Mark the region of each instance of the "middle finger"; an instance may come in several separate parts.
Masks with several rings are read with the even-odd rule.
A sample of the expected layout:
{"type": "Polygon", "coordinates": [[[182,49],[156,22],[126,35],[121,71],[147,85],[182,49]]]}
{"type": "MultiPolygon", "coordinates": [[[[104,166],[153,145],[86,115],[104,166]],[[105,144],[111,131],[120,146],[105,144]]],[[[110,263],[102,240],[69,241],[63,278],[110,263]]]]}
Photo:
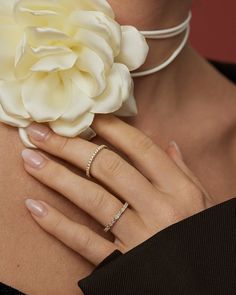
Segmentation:
{"type": "MultiPolygon", "coordinates": [[[[154,188],[150,182],[136,169],[115,153],[109,150],[102,150],[97,156],[91,167],[91,174],[116,194],[126,201],[137,211],[143,211],[144,208],[155,199],[154,188]]],[[[27,128],[27,131],[33,144],[34,144],[41,149],[49,153],[65,160],[71,163],[85,171],[88,162],[91,156],[97,147],[97,145],[93,143],[80,138],[66,138],[53,133],[47,126],[34,123],[27,128]]]]}
{"type": "MultiPolygon", "coordinates": [[[[99,185],[75,174],[60,164],[48,158],[44,155],[35,151],[29,150],[25,150],[21,153],[25,162],[25,170],[41,182],[60,193],[95,219],[104,226],[109,223],[115,215],[123,206],[122,202],[99,185]]],[[[129,224],[129,229],[133,232],[137,232],[137,230],[142,228],[141,221],[131,208],[127,208],[124,215],[119,222],[117,222],[111,230],[114,235],[122,242],[126,242],[128,237],[130,238],[130,234],[127,230],[127,224],[129,224]]]]}

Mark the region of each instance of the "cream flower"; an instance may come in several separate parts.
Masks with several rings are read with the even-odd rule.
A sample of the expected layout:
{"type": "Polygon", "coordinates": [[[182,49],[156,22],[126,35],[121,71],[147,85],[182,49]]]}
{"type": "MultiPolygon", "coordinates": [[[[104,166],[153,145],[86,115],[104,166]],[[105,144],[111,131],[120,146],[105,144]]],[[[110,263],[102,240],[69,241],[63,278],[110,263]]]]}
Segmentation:
{"type": "Polygon", "coordinates": [[[23,129],[34,121],[47,123],[58,134],[69,137],[80,135],[88,135],[91,131],[90,127],[96,113],[113,113],[123,116],[134,115],[137,111],[133,93],[133,82],[129,71],[135,70],[143,64],[149,51],[145,39],[138,30],[130,26],[120,26],[115,20],[114,14],[108,2],[104,0],[0,0],[0,107],[0,121],[21,128],[21,137],[29,147],[30,144],[23,129]]]}

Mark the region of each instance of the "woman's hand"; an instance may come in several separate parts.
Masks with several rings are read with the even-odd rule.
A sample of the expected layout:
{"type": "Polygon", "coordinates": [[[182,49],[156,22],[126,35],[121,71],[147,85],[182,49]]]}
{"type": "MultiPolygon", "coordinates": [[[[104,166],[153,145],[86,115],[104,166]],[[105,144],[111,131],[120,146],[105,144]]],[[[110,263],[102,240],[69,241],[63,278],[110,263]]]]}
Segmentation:
{"type": "MultiPolygon", "coordinates": [[[[130,126],[112,115],[101,115],[96,118],[92,126],[96,133],[122,153],[128,158],[132,165],[116,153],[107,149],[100,150],[91,167],[91,174],[96,179],[96,183],[74,173],[57,162],[50,159],[39,151],[27,150],[22,152],[26,171],[41,182],[57,191],[93,217],[104,227],[108,224],[122,207],[124,202],[128,202],[129,206],[111,230],[114,236],[114,243],[95,233],[87,227],[72,221],[43,201],[26,200],[26,204],[36,222],[45,230],[79,253],[95,265],[99,263],[112,252],[118,248],[121,252],[126,252],[136,246],[163,229],[171,225],[197,213],[213,205],[213,202],[194,175],[189,170],[184,163],[177,146],[173,141],[165,152],[148,137],[138,130],[130,126]]],[[[28,133],[33,143],[39,148],[70,163],[84,171],[91,156],[97,147],[94,143],[78,138],[71,139],[58,136],[43,125],[33,124],[28,129],[28,133]]]]}

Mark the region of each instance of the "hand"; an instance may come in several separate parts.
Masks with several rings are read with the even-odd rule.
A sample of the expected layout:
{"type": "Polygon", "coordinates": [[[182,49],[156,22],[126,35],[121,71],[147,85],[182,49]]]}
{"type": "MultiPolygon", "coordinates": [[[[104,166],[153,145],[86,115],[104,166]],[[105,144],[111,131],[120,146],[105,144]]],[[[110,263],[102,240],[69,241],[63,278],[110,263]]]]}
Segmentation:
{"type": "MultiPolygon", "coordinates": [[[[106,148],[99,152],[91,167],[91,173],[97,183],[76,174],[57,162],[50,159],[41,152],[26,150],[22,153],[25,170],[41,182],[57,191],[86,212],[104,226],[110,222],[126,201],[130,206],[111,229],[114,239],[114,243],[100,236],[85,226],[75,223],[51,206],[42,201],[26,200],[26,204],[36,222],[45,230],[63,242],[95,265],[99,263],[112,252],[117,249],[122,252],[126,252],[136,246],[163,229],[171,225],[197,213],[213,205],[213,201],[196,178],[185,165],[176,144],[172,142],[166,151],[154,144],[151,139],[135,128],[130,126],[112,115],[100,115],[95,120],[92,126],[96,133],[124,154],[131,161],[132,165],[116,153],[106,148]]],[[[84,171],[90,158],[97,146],[96,144],[79,138],[70,139],[56,135],[45,126],[33,123],[28,129],[31,141],[39,148],[70,163],[84,171]]]]}

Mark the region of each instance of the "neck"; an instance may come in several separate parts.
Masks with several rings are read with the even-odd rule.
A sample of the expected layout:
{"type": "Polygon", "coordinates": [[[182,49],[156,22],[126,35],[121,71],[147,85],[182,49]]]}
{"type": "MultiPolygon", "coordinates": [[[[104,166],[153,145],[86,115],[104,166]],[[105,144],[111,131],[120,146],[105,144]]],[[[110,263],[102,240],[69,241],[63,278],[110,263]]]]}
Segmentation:
{"type": "Polygon", "coordinates": [[[159,29],[173,26],[177,25],[186,17],[188,12],[191,8],[191,0],[170,0],[134,0],[130,1],[124,0],[108,0],[112,7],[115,13],[118,22],[123,25],[132,25],[136,27],[140,30],[148,30],[159,29]]]}
{"type": "MultiPolygon", "coordinates": [[[[122,25],[132,25],[141,31],[147,31],[164,29],[173,27],[179,25],[186,19],[191,8],[191,0],[181,0],[181,4],[179,0],[134,0],[130,1],[124,0],[109,0],[110,3],[115,13],[117,21],[122,25]]],[[[185,33],[175,37],[162,40],[155,40],[147,39],[150,49],[146,62],[140,70],[144,70],[152,68],[160,64],[168,58],[178,46],[181,42],[185,33]]]]}
{"type": "Polygon", "coordinates": [[[159,116],[164,114],[167,115],[171,113],[175,113],[178,108],[179,110],[179,105],[182,104],[184,99],[188,99],[186,94],[184,93],[188,92],[188,81],[189,75],[193,66],[198,58],[195,54],[190,45],[187,45],[177,59],[166,68],[152,75],[147,76],[134,79],[135,87],[135,95],[138,107],[139,112],[137,118],[144,118],[147,113],[149,118],[153,115],[150,114],[155,114],[159,116]]]}
{"type": "MultiPolygon", "coordinates": [[[[181,54],[177,57],[175,61],[166,68],[155,74],[140,78],[135,78],[135,96],[137,101],[139,112],[135,118],[128,119],[129,122],[137,125],[147,121],[154,117],[159,116],[161,112],[169,113],[175,109],[179,102],[179,98],[183,99],[182,91],[186,86],[186,73],[191,72],[192,60],[197,57],[193,52],[190,46],[187,45],[181,54]]],[[[131,1],[121,0],[111,0],[109,1],[115,12],[117,19],[120,24],[127,24],[136,26],[140,30],[156,30],[170,28],[180,24],[186,19],[191,8],[191,0],[182,0],[180,5],[180,0],[174,0],[170,1],[166,0],[135,0],[131,1]]],[[[185,32],[180,35],[172,38],[160,40],[147,40],[150,47],[150,51],[146,62],[139,71],[149,69],[163,63],[176,49],[181,44],[185,32]]]]}
{"type": "MultiPolygon", "coordinates": [[[[162,147],[165,148],[170,140],[177,140],[181,141],[184,136],[183,130],[188,129],[184,124],[188,123],[195,122],[197,113],[203,113],[204,109],[202,107],[212,94],[212,79],[208,79],[212,74],[212,69],[192,48],[189,43],[176,60],[166,68],[155,74],[148,76],[134,79],[135,87],[135,94],[138,110],[138,114],[132,117],[128,117],[124,119],[127,123],[137,128],[145,133],[162,147]]],[[[216,95],[217,91],[213,94],[216,95]]]]}

